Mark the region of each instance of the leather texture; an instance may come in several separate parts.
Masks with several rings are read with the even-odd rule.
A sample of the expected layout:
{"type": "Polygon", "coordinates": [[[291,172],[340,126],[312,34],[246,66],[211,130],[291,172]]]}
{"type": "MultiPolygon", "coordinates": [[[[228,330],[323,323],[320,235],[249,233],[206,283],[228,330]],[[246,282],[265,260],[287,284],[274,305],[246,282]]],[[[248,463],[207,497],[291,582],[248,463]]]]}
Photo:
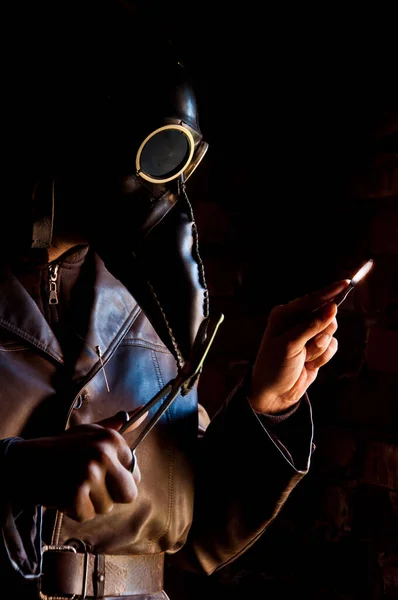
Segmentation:
{"type": "MultiPolygon", "coordinates": [[[[117,274],[110,272],[98,250],[90,249],[83,264],[90,285],[77,288],[76,302],[70,313],[74,343],[72,364],[67,361],[59,341],[35,302],[16,277],[6,269],[1,272],[0,325],[0,439],[18,436],[29,438],[52,434],[78,424],[96,422],[120,411],[131,411],[145,404],[177,373],[177,361],[167,327],[160,327],[165,314],[185,359],[198,325],[203,319],[206,306],[206,287],[201,280],[194,236],[195,225],[186,202],[174,201],[168,197],[164,200],[165,212],[159,214],[128,254],[118,253],[126,248],[126,236],[116,247],[107,264],[116,266],[118,255],[121,260],[117,274]],[[145,303],[149,281],[156,291],[156,301],[145,303]],[[102,349],[102,363],[96,350],[97,345],[102,349]]],[[[198,411],[198,392],[196,384],[187,395],[178,397],[136,451],[141,477],[137,500],[130,504],[116,504],[111,512],[80,524],[62,513],[45,512],[44,517],[51,535],[43,540],[46,544],[67,545],[73,542],[81,543],[93,553],[112,555],[171,554],[189,568],[210,574],[236,558],[255,542],[282,507],[290,492],[305,473],[294,468],[268,434],[252,410],[243,392],[237,389],[210,422],[203,407],[198,411]]],[[[38,465],[31,464],[19,475],[25,486],[34,486],[38,465]]],[[[124,435],[132,442],[139,430],[124,435]]],[[[62,290],[63,267],[60,263],[59,282],[62,290]]]]}
{"type": "Polygon", "coordinates": [[[164,554],[158,554],[137,556],[107,555],[73,552],[65,550],[46,550],[43,555],[43,575],[41,583],[41,591],[48,596],[71,596],[104,597],[152,594],[163,591],[164,554]]]}
{"type": "Polygon", "coordinates": [[[181,366],[187,360],[197,331],[202,321],[209,313],[209,298],[203,265],[199,253],[198,234],[192,208],[186,194],[178,194],[156,185],[144,185],[132,177],[117,194],[118,208],[114,215],[105,214],[106,220],[103,225],[97,220],[97,228],[92,235],[91,242],[112,274],[122,282],[137,300],[165,344],[181,366]],[[131,231],[129,223],[138,223],[140,227],[131,231]],[[97,233],[107,231],[106,236],[97,233]]]}

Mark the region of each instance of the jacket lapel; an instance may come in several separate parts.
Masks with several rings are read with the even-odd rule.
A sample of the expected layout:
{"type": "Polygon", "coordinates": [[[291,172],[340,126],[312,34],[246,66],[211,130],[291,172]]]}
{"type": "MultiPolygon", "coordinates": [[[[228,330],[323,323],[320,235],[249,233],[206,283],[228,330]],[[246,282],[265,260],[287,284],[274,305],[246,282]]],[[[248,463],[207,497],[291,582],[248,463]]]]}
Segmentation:
{"type": "MultiPolygon", "coordinates": [[[[86,288],[81,287],[79,291],[79,301],[75,303],[72,316],[78,352],[74,357],[73,380],[86,376],[91,370],[100,368],[101,361],[106,361],[128,330],[140,311],[138,304],[123,284],[110,274],[99,257],[93,253],[88,253],[84,267],[89,269],[89,284],[86,288]]],[[[3,293],[0,298],[0,325],[50,356],[61,364],[65,362],[62,348],[54,333],[34,301],[16,277],[10,272],[2,271],[0,275],[3,293]]]]}
{"type": "Polygon", "coordinates": [[[106,269],[103,262],[99,256],[93,252],[88,254],[85,266],[90,268],[93,278],[86,290],[82,289],[80,291],[83,307],[88,303],[87,317],[82,320],[78,314],[80,307],[76,304],[72,318],[76,326],[76,332],[82,343],[80,352],[76,359],[74,370],[75,377],[79,378],[88,375],[93,368],[98,369],[101,365],[101,361],[105,362],[116,348],[140,312],[140,307],[125,286],[106,269]],[[90,298],[85,297],[90,294],[90,298]]]}
{"type": "Polygon", "coordinates": [[[62,350],[59,343],[50,327],[40,311],[36,303],[28,293],[19,281],[11,272],[5,271],[1,271],[0,277],[1,281],[2,294],[0,298],[0,324],[6,329],[14,334],[19,336],[49,355],[59,362],[63,362],[62,350]]]}

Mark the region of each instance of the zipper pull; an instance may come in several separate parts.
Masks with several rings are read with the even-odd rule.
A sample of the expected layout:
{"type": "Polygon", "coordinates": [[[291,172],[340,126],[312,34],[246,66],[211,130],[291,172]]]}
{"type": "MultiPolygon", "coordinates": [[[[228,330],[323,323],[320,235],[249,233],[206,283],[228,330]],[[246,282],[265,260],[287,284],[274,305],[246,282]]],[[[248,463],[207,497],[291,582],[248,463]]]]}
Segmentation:
{"type": "Polygon", "coordinates": [[[110,390],[106,374],[103,361],[102,358],[102,353],[99,345],[97,345],[96,348],[97,353],[99,357],[101,364],[107,389],[108,392],[110,392],[110,390]]]}
{"type": "Polygon", "coordinates": [[[58,274],[59,266],[58,264],[54,265],[50,264],[49,267],[49,304],[58,304],[57,283],[57,278],[58,274]]]}

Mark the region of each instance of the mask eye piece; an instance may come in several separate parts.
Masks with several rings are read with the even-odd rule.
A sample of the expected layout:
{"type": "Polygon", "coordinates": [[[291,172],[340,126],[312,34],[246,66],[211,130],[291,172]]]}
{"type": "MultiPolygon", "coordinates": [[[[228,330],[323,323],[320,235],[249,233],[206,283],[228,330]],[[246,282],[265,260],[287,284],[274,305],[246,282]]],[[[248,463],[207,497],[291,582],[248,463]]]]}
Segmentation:
{"type": "Polygon", "coordinates": [[[150,138],[142,150],[141,157],[141,170],[155,178],[163,178],[173,175],[186,165],[189,155],[189,144],[185,135],[179,131],[173,130],[164,130],[150,138]]]}
{"type": "Polygon", "coordinates": [[[192,134],[185,128],[179,125],[168,125],[154,131],[144,140],[139,149],[136,158],[136,166],[137,172],[140,176],[149,181],[155,183],[164,183],[172,180],[178,177],[191,162],[194,150],[194,140],[192,134]]]}

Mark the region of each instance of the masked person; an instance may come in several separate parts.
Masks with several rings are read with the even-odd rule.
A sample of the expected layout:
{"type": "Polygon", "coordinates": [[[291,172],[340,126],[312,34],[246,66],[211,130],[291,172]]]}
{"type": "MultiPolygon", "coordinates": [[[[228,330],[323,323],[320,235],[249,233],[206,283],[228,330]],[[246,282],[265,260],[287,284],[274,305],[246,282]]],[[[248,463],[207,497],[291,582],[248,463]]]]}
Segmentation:
{"type": "Polygon", "coordinates": [[[25,126],[39,127],[34,138],[39,159],[32,153],[28,172],[3,200],[7,226],[2,238],[0,328],[0,451],[2,538],[0,558],[1,598],[99,598],[154,599],[167,598],[163,588],[164,557],[171,556],[184,568],[209,575],[237,558],[260,537],[309,468],[312,449],[312,421],[307,389],[336,351],[336,306],[332,299],[349,284],[346,280],[272,310],[253,369],[231,393],[211,420],[198,400],[198,381],[202,368],[200,357],[221,321],[212,314],[193,212],[187,194],[187,181],[208,148],[199,129],[196,97],[182,66],[173,63],[146,103],[139,114],[131,108],[122,83],[113,95],[90,83],[87,105],[79,94],[79,128],[71,116],[74,94],[61,85],[64,111],[54,109],[55,75],[43,79],[52,89],[51,102],[45,103],[44,87],[39,86],[41,110],[50,124],[26,116],[25,126]],[[102,93],[109,115],[99,124],[93,103],[102,93]],[[140,417],[129,429],[125,422],[135,415],[140,417]],[[96,116],[90,125],[90,109],[96,116]]]}

